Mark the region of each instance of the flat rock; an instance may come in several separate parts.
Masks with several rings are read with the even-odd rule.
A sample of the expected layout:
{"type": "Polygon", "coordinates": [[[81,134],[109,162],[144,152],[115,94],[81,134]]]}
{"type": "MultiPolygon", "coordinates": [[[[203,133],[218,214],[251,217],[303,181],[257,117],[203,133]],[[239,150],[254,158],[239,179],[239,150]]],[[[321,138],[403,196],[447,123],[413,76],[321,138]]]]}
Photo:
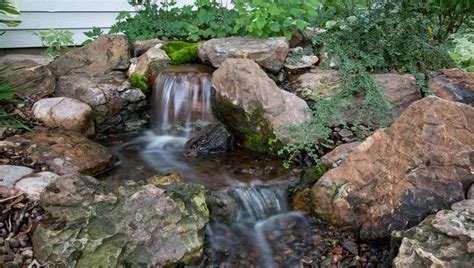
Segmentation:
{"type": "Polygon", "coordinates": [[[72,267],[172,267],[199,264],[203,250],[205,228],[210,216],[205,201],[205,189],[201,186],[180,183],[159,188],[149,184],[142,186],[125,186],[113,189],[91,177],[69,175],[60,177],[41,193],[41,204],[49,216],[34,231],[32,240],[36,259],[41,263],[48,263],[54,266],[65,263],[72,267]]]}
{"type": "Polygon", "coordinates": [[[386,237],[394,230],[402,230],[418,224],[427,215],[464,198],[469,186],[474,182],[473,168],[474,144],[474,108],[465,104],[448,101],[432,96],[413,103],[389,128],[378,130],[354,149],[339,166],[328,171],[312,188],[313,204],[316,214],[336,225],[359,230],[359,234],[362,239],[374,239],[386,237]]]}
{"type": "Polygon", "coordinates": [[[35,64],[42,65],[47,65],[54,60],[53,59],[53,58],[49,56],[45,55],[41,55],[21,54],[7,54],[7,55],[0,57],[0,65],[5,65],[12,64],[16,62],[27,60],[34,62],[35,64]]]}
{"type": "Polygon", "coordinates": [[[30,60],[23,60],[21,61],[17,61],[5,66],[0,66],[0,68],[5,68],[0,74],[0,78],[5,80],[12,86],[22,90],[17,93],[18,96],[26,98],[34,102],[42,98],[53,95],[55,88],[55,77],[47,67],[30,60]]]}
{"type": "Polygon", "coordinates": [[[26,193],[29,199],[37,201],[40,197],[40,194],[48,185],[60,176],[56,174],[51,172],[41,172],[24,177],[15,183],[15,188],[20,190],[26,193]]]}
{"type": "Polygon", "coordinates": [[[55,98],[48,98],[40,100],[33,105],[32,111],[36,119],[40,120],[47,126],[53,128],[59,127],[68,130],[76,131],[85,135],[86,136],[93,136],[95,133],[92,111],[91,107],[87,104],[75,99],[64,97],[57,97],[55,98]]]}
{"type": "Polygon", "coordinates": [[[105,74],[115,70],[126,70],[128,67],[130,58],[129,51],[129,43],[127,37],[123,35],[104,35],[99,37],[89,44],[82,47],[71,50],[58,58],[49,64],[51,71],[58,77],[71,74],[82,73],[97,75],[105,74]]]}
{"type": "Polygon", "coordinates": [[[160,49],[161,45],[156,46],[149,49],[143,54],[137,58],[135,63],[132,63],[128,71],[129,78],[134,73],[142,75],[147,75],[149,72],[152,63],[158,66],[164,66],[169,65],[170,59],[166,53],[166,52],[160,49]]]}
{"type": "Polygon", "coordinates": [[[394,240],[401,240],[401,245],[397,256],[393,261],[393,267],[399,268],[412,267],[471,267],[474,262],[474,199],[468,199],[459,202],[452,205],[450,209],[441,210],[434,215],[430,215],[418,225],[406,231],[396,231],[393,235],[394,240]]]}
{"type": "Polygon", "coordinates": [[[13,187],[16,182],[20,180],[24,177],[34,172],[33,170],[27,167],[11,165],[0,165],[0,186],[11,187],[13,187]]]}
{"type": "Polygon", "coordinates": [[[289,51],[289,44],[285,37],[278,37],[265,39],[244,37],[230,37],[228,38],[210,39],[198,47],[198,52],[200,59],[204,62],[210,62],[214,67],[218,68],[227,58],[240,58],[251,59],[267,70],[274,72],[278,72],[282,67],[287,55],[289,51]]]}
{"type": "Polygon", "coordinates": [[[133,48],[133,55],[134,57],[138,57],[143,54],[151,48],[154,47],[160,47],[167,43],[166,42],[159,39],[150,39],[148,40],[141,40],[133,42],[132,46],[133,48]]]}
{"type": "Polygon", "coordinates": [[[214,112],[217,118],[234,136],[238,142],[248,149],[261,152],[269,152],[268,141],[275,137],[285,143],[291,140],[287,126],[302,123],[310,119],[309,108],[304,100],[291,93],[280,89],[253,60],[245,59],[227,59],[222,64],[213,74],[212,82],[216,92],[213,100],[214,112]]]}
{"type": "Polygon", "coordinates": [[[49,169],[58,175],[73,174],[95,175],[112,168],[118,160],[108,149],[101,145],[94,142],[75,132],[57,131],[59,132],[30,132],[7,138],[4,142],[0,144],[0,148],[16,151],[26,151],[31,159],[36,162],[46,164],[49,169]]]}
{"type": "Polygon", "coordinates": [[[465,72],[459,69],[445,69],[433,72],[432,76],[429,81],[429,85],[436,96],[452,101],[456,101],[468,104],[474,106],[474,72],[465,72]]]}

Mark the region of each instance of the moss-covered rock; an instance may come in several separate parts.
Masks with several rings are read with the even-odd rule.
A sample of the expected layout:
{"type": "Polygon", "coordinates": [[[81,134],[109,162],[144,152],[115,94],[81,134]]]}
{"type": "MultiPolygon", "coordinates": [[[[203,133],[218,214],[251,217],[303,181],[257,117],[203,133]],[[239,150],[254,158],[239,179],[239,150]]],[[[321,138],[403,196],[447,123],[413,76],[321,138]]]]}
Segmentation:
{"type": "Polygon", "coordinates": [[[199,60],[198,53],[198,43],[189,43],[181,41],[170,41],[161,48],[167,53],[171,60],[171,64],[176,65],[196,62],[199,60]]]}
{"type": "Polygon", "coordinates": [[[201,186],[179,183],[162,188],[158,188],[152,185],[120,187],[112,190],[90,177],[74,175],[61,177],[41,194],[41,204],[50,216],[38,226],[33,235],[33,245],[36,259],[41,263],[48,263],[55,267],[171,267],[196,264],[202,256],[205,227],[210,215],[205,202],[205,189],[201,186]]]}
{"type": "Polygon", "coordinates": [[[149,85],[149,81],[147,77],[143,75],[136,73],[132,73],[129,80],[130,81],[131,87],[141,89],[143,93],[145,93],[149,92],[150,87],[149,85]]]}

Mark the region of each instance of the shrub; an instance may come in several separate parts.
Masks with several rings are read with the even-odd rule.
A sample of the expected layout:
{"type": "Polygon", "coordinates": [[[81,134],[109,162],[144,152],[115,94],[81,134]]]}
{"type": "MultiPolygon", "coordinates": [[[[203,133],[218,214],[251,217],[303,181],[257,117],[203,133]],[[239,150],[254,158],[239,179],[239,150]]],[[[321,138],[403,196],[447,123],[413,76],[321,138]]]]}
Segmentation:
{"type": "Polygon", "coordinates": [[[104,34],[103,30],[97,27],[93,27],[90,31],[84,32],[84,35],[88,37],[89,38],[84,41],[83,41],[82,45],[86,45],[90,43],[96,39],[100,36],[104,34]]]}
{"type": "Polygon", "coordinates": [[[316,15],[317,5],[320,0],[240,0],[236,2],[236,9],[239,14],[234,30],[235,33],[242,31],[246,34],[259,37],[284,36],[288,39],[291,39],[294,30],[304,30],[308,26],[308,22],[313,20],[316,15]]]}
{"type": "Polygon", "coordinates": [[[175,1],[165,1],[155,4],[149,1],[135,1],[136,5],[140,4],[142,8],[134,17],[127,12],[121,12],[116,19],[116,23],[111,28],[111,33],[117,33],[122,32],[126,34],[132,42],[138,40],[143,40],[157,38],[164,40],[182,40],[194,42],[207,39],[213,38],[230,36],[237,16],[236,11],[227,9],[214,0],[199,0],[195,1],[196,9],[189,5],[181,7],[177,7],[175,1]]]}
{"type": "Polygon", "coordinates": [[[474,72],[474,33],[459,33],[452,36],[453,47],[450,56],[453,59],[457,66],[471,72],[474,72]]]}
{"type": "Polygon", "coordinates": [[[189,43],[181,41],[170,41],[161,48],[167,53],[171,60],[171,64],[175,65],[195,62],[199,59],[198,54],[198,43],[189,43]]]}
{"type": "Polygon", "coordinates": [[[135,73],[133,73],[130,77],[129,82],[130,80],[131,87],[136,88],[138,88],[142,90],[142,92],[147,93],[149,90],[149,81],[147,77],[143,75],[135,73]]]}
{"type": "MultiPolygon", "coordinates": [[[[0,0],[0,15],[6,16],[12,18],[12,17],[16,17],[20,15],[20,12],[15,0],[0,0]]],[[[18,26],[21,22],[22,21],[8,19],[8,20],[4,19],[0,19],[0,23],[7,25],[9,27],[14,27],[18,26]]]]}
{"type": "Polygon", "coordinates": [[[63,30],[49,29],[51,30],[40,32],[33,33],[38,36],[42,40],[43,45],[47,47],[45,54],[50,56],[56,58],[60,56],[60,51],[65,48],[69,46],[74,46],[75,44],[73,37],[73,33],[69,31],[63,30]]]}

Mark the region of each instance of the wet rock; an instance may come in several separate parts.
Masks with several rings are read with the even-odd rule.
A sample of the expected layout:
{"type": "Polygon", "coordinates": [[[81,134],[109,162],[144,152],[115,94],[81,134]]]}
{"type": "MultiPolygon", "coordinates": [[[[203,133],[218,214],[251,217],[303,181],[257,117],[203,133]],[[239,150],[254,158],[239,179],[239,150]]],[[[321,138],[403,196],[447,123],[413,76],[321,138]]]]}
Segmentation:
{"type": "Polygon", "coordinates": [[[393,266],[397,268],[406,267],[471,267],[474,262],[474,199],[469,199],[453,204],[450,209],[442,210],[434,215],[430,215],[418,225],[408,230],[401,232],[394,232],[393,236],[395,240],[401,240],[401,244],[398,255],[393,261],[393,266]]]}
{"type": "Polygon", "coordinates": [[[12,64],[18,62],[20,62],[26,60],[31,61],[38,65],[48,65],[53,59],[52,57],[45,55],[41,55],[21,54],[7,54],[7,55],[0,57],[0,65],[5,65],[12,64]]]}
{"type": "Polygon", "coordinates": [[[135,57],[139,57],[150,49],[154,47],[160,47],[166,43],[166,42],[159,39],[151,39],[147,40],[142,40],[133,42],[132,46],[133,48],[133,56],[135,57]]]}
{"type": "Polygon", "coordinates": [[[296,70],[301,69],[309,68],[316,64],[319,60],[319,58],[318,57],[314,55],[313,50],[311,47],[305,48],[299,47],[295,47],[297,48],[292,48],[289,53],[284,65],[287,70],[292,71],[296,70]]]}
{"type": "Polygon", "coordinates": [[[86,175],[94,175],[112,168],[118,160],[109,150],[101,145],[94,142],[77,133],[73,132],[58,131],[56,132],[30,132],[8,138],[5,143],[0,143],[0,150],[26,151],[31,159],[37,163],[42,163],[46,165],[48,169],[59,175],[78,173],[86,175]]]}
{"type": "Polygon", "coordinates": [[[23,98],[29,99],[32,102],[36,101],[42,98],[52,95],[55,89],[55,77],[47,67],[30,60],[24,60],[12,63],[7,66],[0,66],[1,68],[5,68],[0,74],[0,79],[5,79],[10,85],[22,89],[17,95],[23,98]]]}
{"type": "Polygon", "coordinates": [[[172,173],[163,176],[161,175],[156,175],[151,177],[147,179],[147,183],[157,186],[160,186],[173,184],[183,182],[181,175],[177,172],[170,172],[172,173]]]}
{"type": "Polygon", "coordinates": [[[333,224],[360,230],[359,234],[362,239],[372,239],[386,237],[394,230],[401,230],[417,224],[427,215],[448,205],[463,199],[468,188],[474,181],[472,157],[474,153],[474,108],[465,104],[447,101],[436,97],[427,97],[410,105],[391,127],[377,131],[370,137],[354,149],[339,166],[327,172],[312,188],[315,212],[333,224]]]}
{"type": "Polygon", "coordinates": [[[228,59],[214,72],[212,80],[216,93],[213,99],[213,109],[216,117],[234,136],[238,142],[248,149],[260,152],[270,152],[269,140],[276,137],[284,143],[290,141],[289,130],[284,127],[309,120],[308,106],[305,101],[290,93],[279,88],[254,61],[246,59],[228,59]]]}
{"type": "MultiPolygon", "coordinates": [[[[403,75],[387,73],[389,74],[373,74],[374,81],[379,84],[385,97],[392,107],[394,112],[394,119],[400,115],[410,104],[422,98],[420,88],[416,85],[414,76],[407,74],[403,75]]],[[[330,70],[323,70],[315,69],[293,79],[288,83],[287,87],[290,91],[295,92],[304,99],[310,101],[317,101],[318,98],[325,97],[329,97],[338,96],[340,81],[336,71],[330,70]]],[[[346,110],[345,117],[346,123],[354,123],[356,114],[346,110]]],[[[357,106],[363,104],[363,99],[359,98],[352,99],[357,106]]]]}
{"type": "Polygon", "coordinates": [[[11,165],[0,165],[0,186],[11,187],[13,187],[16,182],[20,180],[24,177],[34,172],[33,170],[27,167],[11,165]]]}
{"type": "Polygon", "coordinates": [[[16,182],[15,187],[16,188],[27,194],[28,198],[35,201],[39,200],[40,194],[46,187],[50,183],[60,176],[51,172],[40,172],[40,173],[29,175],[16,182]]]}
{"type": "Polygon", "coordinates": [[[161,45],[157,45],[159,46],[152,47],[139,57],[137,58],[135,63],[132,63],[128,71],[128,77],[135,73],[142,75],[147,75],[152,64],[156,66],[166,66],[170,64],[170,59],[166,53],[166,52],[160,49],[161,45]]]}
{"type": "Polygon", "coordinates": [[[432,76],[429,81],[429,85],[435,95],[444,99],[452,101],[456,101],[468,104],[474,106],[474,72],[465,72],[459,69],[445,69],[433,72],[432,76]]]}
{"type": "Polygon", "coordinates": [[[350,153],[361,143],[359,142],[350,142],[352,143],[342,144],[340,145],[335,148],[330,152],[324,155],[321,159],[324,164],[328,167],[334,167],[338,166],[341,162],[345,160],[350,153]]]}
{"type": "Polygon", "coordinates": [[[469,199],[474,199],[474,184],[470,186],[468,191],[467,194],[466,198],[469,199]]]}
{"type": "Polygon", "coordinates": [[[131,88],[130,84],[123,73],[119,72],[114,72],[109,74],[97,76],[93,76],[85,74],[78,74],[59,77],[58,86],[55,95],[59,97],[66,97],[79,100],[91,106],[96,127],[97,132],[124,132],[126,128],[126,124],[139,124],[132,131],[144,126],[141,121],[148,109],[145,94],[139,89],[131,88]]]}
{"type": "Polygon", "coordinates": [[[126,70],[128,67],[130,58],[129,51],[129,45],[127,37],[123,35],[104,35],[99,37],[89,44],[87,45],[70,51],[61,56],[49,64],[51,71],[58,77],[66,75],[81,73],[96,75],[100,75],[108,73],[115,70],[126,70]]]}
{"type": "Polygon", "coordinates": [[[64,97],[58,97],[56,98],[52,98],[42,99],[35,103],[32,110],[35,117],[43,122],[47,126],[53,128],[57,127],[78,132],[83,134],[86,136],[93,136],[95,132],[94,124],[92,116],[92,110],[90,106],[78,100],[64,97]]]}
{"type": "Polygon", "coordinates": [[[254,61],[264,68],[273,72],[277,72],[281,69],[289,51],[289,45],[287,40],[283,37],[270,38],[266,39],[242,37],[231,37],[227,38],[210,39],[201,45],[200,44],[198,53],[200,58],[203,62],[210,62],[214,67],[218,68],[227,58],[241,58],[250,59],[254,61]]]}
{"type": "Polygon", "coordinates": [[[203,153],[217,153],[228,152],[232,150],[234,146],[234,141],[232,136],[223,125],[219,123],[211,124],[206,126],[200,131],[193,136],[186,144],[185,147],[189,150],[196,154],[203,153]]]}
{"type": "Polygon", "coordinates": [[[198,262],[202,254],[205,226],[208,221],[208,211],[205,203],[204,188],[196,185],[180,184],[164,189],[151,185],[123,187],[114,190],[100,183],[92,177],[72,175],[60,177],[41,194],[41,203],[50,216],[38,226],[33,235],[33,247],[36,259],[42,263],[60,264],[65,263],[73,267],[142,267],[173,267],[177,265],[192,265],[198,262]]]}

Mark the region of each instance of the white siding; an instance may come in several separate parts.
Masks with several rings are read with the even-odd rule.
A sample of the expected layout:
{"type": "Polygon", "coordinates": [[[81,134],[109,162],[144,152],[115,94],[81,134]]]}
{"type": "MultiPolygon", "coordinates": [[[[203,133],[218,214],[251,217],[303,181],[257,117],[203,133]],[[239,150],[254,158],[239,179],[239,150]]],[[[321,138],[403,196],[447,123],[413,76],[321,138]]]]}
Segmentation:
{"type": "MultiPolygon", "coordinates": [[[[22,15],[18,19],[23,22],[17,27],[9,28],[0,23],[0,32],[5,31],[4,35],[0,37],[0,48],[42,47],[40,39],[31,33],[38,31],[52,29],[59,29],[68,30],[74,33],[74,38],[77,44],[81,44],[87,37],[82,33],[89,30],[94,26],[102,28],[107,33],[111,25],[115,22],[115,18],[120,11],[126,10],[135,13],[135,9],[128,4],[127,0],[17,0],[22,15]]],[[[178,0],[178,5],[192,4],[195,0],[178,0]]],[[[230,3],[230,0],[223,0],[224,3],[230,3]]]]}

